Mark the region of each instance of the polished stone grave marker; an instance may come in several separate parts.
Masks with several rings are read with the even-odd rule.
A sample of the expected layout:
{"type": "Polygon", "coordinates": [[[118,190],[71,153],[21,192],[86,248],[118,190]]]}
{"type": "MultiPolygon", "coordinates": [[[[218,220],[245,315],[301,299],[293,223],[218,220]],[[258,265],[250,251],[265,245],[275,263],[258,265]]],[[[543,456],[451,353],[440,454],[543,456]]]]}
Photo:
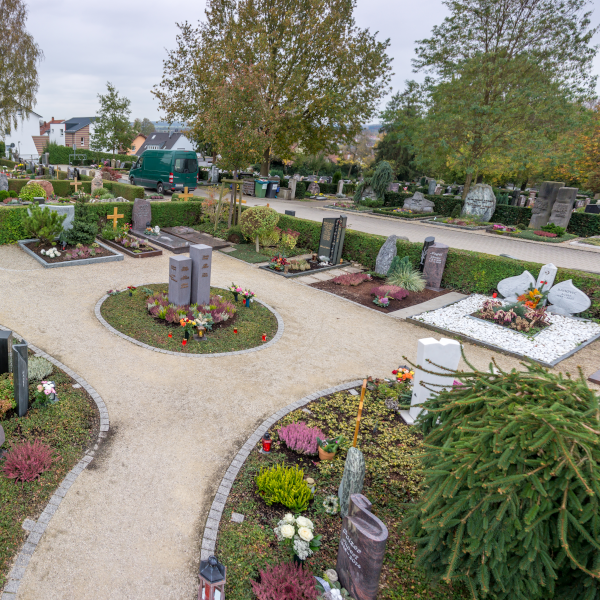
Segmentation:
{"type": "Polygon", "coordinates": [[[210,298],[211,267],[212,263],[212,247],[200,244],[190,246],[190,258],[192,262],[192,276],[191,303],[194,304],[204,305],[209,304],[210,298]]]}
{"type": "Polygon", "coordinates": [[[595,372],[587,379],[591,382],[595,384],[600,385],[600,370],[599,370],[595,372]]]}
{"type": "Polygon", "coordinates": [[[323,220],[318,252],[319,259],[323,256],[327,258],[328,262],[332,264],[339,264],[342,254],[347,219],[344,215],[337,218],[324,218],[323,220]]]}
{"type": "Polygon", "coordinates": [[[190,227],[182,226],[177,226],[160,229],[164,233],[181,238],[193,244],[203,244],[211,247],[215,250],[228,247],[232,244],[224,240],[216,238],[206,233],[197,231],[190,227]]]}
{"type": "Polygon", "coordinates": [[[351,494],[348,513],[342,522],[336,569],[340,583],[355,600],[375,600],[378,594],[379,581],[388,535],[388,530],[384,523],[370,512],[371,503],[363,494],[351,494]]]}
{"type": "Polygon", "coordinates": [[[552,208],[551,214],[548,222],[557,226],[567,228],[569,224],[573,211],[578,188],[562,187],[558,191],[556,200],[552,208]]]}
{"type": "Polygon", "coordinates": [[[181,238],[175,236],[163,234],[162,233],[157,236],[153,235],[148,235],[142,231],[131,230],[130,233],[135,236],[146,240],[150,243],[169,250],[175,254],[179,254],[187,252],[190,246],[190,242],[181,238]]]}
{"type": "Polygon", "coordinates": [[[190,305],[191,291],[192,262],[191,258],[182,256],[173,256],[169,258],[169,286],[168,293],[169,303],[179,306],[190,305]]]}
{"type": "Polygon", "coordinates": [[[544,181],[540,187],[538,195],[532,208],[532,214],[529,225],[532,228],[538,229],[548,224],[549,219],[552,211],[552,208],[557,198],[558,190],[564,186],[564,182],[544,181]]]}
{"type": "Polygon", "coordinates": [[[12,349],[13,380],[14,384],[14,398],[17,405],[17,412],[19,417],[25,416],[28,410],[29,398],[28,365],[28,347],[26,341],[18,344],[13,344],[12,349]]]}
{"type": "Polygon", "coordinates": [[[436,241],[428,248],[423,271],[423,275],[426,280],[426,288],[436,291],[440,291],[441,287],[441,283],[449,250],[449,246],[436,241]]]}
{"type": "Polygon", "coordinates": [[[132,230],[143,232],[146,228],[150,226],[152,216],[151,211],[151,206],[150,202],[144,199],[138,199],[140,198],[134,200],[134,205],[132,211],[132,230]]]}
{"type": "Polygon", "coordinates": [[[428,186],[428,195],[433,195],[436,189],[436,181],[437,180],[433,179],[429,181],[428,186]]]}
{"type": "Polygon", "coordinates": [[[421,254],[419,268],[422,273],[424,269],[427,252],[430,246],[434,244],[435,240],[436,239],[432,236],[425,238],[421,254]]]}
{"type": "Polygon", "coordinates": [[[8,331],[0,330],[0,374],[9,373],[10,371],[12,351],[12,331],[8,331]]]}

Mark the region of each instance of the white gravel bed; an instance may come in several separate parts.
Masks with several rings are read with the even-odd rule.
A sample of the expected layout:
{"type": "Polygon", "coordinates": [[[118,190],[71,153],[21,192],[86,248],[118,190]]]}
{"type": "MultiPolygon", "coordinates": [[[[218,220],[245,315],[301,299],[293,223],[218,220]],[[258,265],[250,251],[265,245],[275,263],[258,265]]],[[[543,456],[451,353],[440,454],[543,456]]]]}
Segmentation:
{"type": "Polygon", "coordinates": [[[552,324],[533,337],[501,326],[494,323],[474,319],[467,316],[476,312],[489,297],[482,295],[474,295],[449,306],[416,315],[412,318],[419,321],[440,327],[527,357],[548,363],[552,363],[585,342],[600,334],[600,325],[590,321],[579,320],[559,315],[548,315],[548,319],[552,324]]]}

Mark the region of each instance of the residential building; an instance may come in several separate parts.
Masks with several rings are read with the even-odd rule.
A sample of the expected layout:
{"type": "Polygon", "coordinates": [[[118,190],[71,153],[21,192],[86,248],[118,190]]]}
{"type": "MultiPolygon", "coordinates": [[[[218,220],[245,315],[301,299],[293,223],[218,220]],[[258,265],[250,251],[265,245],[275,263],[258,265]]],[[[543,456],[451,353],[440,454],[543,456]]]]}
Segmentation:
{"type": "Polygon", "coordinates": [[[163,133],[156,132],[149,134],[144,142],[135,153],[135,155],[139,156],[147,149],[186,150],[195,151],[195,148],[193,144],[186,136],[181,133],[163,133]]]}
{"type": "Polygon", "coordinates": [[[81,117],[79,118],[73,118],[65,121],[65,145],[71,147],[75,144],[77,149],[90,149],[90,138],[94,132],[94,124],[96,120],[96,117],[81,117]]]}
{"type": "Polygon", "coordinates": [[[135,155],[138,149],[142,146],[145,141],[147,137],[147,136],[140,133],[137,136],[133,141],[130,150],[127,151],[127,155],[135,155]]]}
{"type": "Polygon", "coordinates": [[[35,138],[40,138],[40,125],[43,121],[41,115],[31,110],[23,109],[18,111],[18,120],[17,127],[5,131],[4,139],[7,153],[16,153],[22,160],[36,160],[40,157],[40,152],[37,147],[35,138]]]}

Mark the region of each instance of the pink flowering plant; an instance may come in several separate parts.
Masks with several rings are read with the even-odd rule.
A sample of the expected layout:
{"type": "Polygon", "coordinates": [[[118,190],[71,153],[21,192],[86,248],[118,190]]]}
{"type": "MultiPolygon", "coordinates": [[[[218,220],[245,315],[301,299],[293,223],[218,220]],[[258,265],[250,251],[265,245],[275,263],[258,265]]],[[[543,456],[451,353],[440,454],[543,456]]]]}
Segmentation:
{"type": "Polygon", "coordinates": [[[241,295],[246,299],[251,299],[255,297],[255,293],[247,289],[243,291],[242,290],[241,295]]]}
{"type": "Polygon", "coordinates": [[[380,307],[387,308],[389,307],[390,299],[389,297],[385,296],[376,296],[374,300],[373,299],[373,303],[380,307]]]}
{"type": "Polygon", "coordinates": [[[297,422],[280,428],[278,432],[279,438],[286,444],[289,449],[301,454],[314,455],[318,454],[318,439],[326,437],[319,428],[311,428],[304,422],[297,422]]]}
{"type": "Polygon", "coordinates": [[[37,387],[35,392],[34,399],[32,403],[32,408],[42,408],[56,402],[56,391],[54,381],[42,381],[37,387]]]}

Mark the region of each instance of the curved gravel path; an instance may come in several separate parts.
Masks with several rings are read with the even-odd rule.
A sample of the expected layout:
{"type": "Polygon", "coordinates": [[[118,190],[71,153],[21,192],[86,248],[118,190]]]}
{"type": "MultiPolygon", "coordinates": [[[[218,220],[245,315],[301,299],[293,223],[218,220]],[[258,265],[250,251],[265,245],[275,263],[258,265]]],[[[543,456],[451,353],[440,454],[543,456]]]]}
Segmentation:
{"type": "MultiPolygon", "coordinates": [[[[197,598],[197,572],[203,528],[217,488],[230,462],[257,426],[268,416],[312,393],[369,375],[384,377],[401,362],[403,353],[414,361],[418,338],[430,337],[429,331],[346,302],[298,283],[252,267],[216,251],[213,256],[213,285],[227,287],[232,281],[257,292],[257,296],[280,313],[285,323],[285,333],[277,343],[263,351],[196,362],[147,350],[111,334],[95,317],[94,307],[107,290],[167,279],[169,252],[155,258],[58,269],[37,269],[33,259],[21,256],[13,247],[0,247],[0,321],[86,379],[104,399],[111,417],[111,431],[93,461],[70,488],[39,543],[19,588],[19,600],[189,599],[197,598]]],[[[558,366],[573,373],[580,363],[588,375],[596,369],[599,345],[594,343],[558,366]]],[[[491,351],[467,345],[467,357],[481,368],[489,363],[491,351]]],[[[497,355],[501,367],[519,366],[516,359],[497,355]]]]}

